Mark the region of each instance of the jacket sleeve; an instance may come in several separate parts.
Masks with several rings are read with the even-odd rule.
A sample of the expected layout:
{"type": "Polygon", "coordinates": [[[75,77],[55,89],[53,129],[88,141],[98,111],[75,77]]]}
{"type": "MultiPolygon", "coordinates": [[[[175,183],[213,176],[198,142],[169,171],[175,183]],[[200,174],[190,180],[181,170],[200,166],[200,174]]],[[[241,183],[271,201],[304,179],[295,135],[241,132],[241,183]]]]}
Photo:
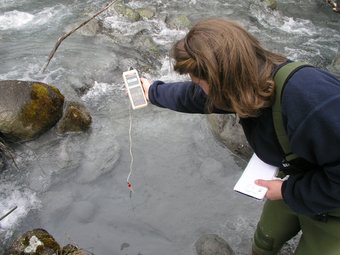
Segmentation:
{"type": "Polygon", "coordinates": [[[295,211],[303,214],[310,215],[331,211],[340,208],[340,122],[339,114],[340,106],[340,81],[324,72],[309,69],[305,68],[298,72],[292,83],[286,87],[283,100],[283,115],[287,123],[287,131],[291,146],[293,152],[316,165],[316,168],[301,174],[291,175],[288,180],[284,182],[282,189],[285,202],[295,211]],[[306,87],[300,86],[300,84],[306,84],[306,87]]]}
{"type": "MultiPolygon", "coordinates": [[[[194,84],[191,82],[185,82],[165,83],[161,81],[156,81],[150,86],[148,95],[151,103],[160,107],[167,108],[175,111],[189,113],[209,113],[206,106],[207,100],[207,96],[203,90],[199,86],[194,84]]],[[[212,113],[225,113],[227,112],[217,109],[213,109],[212,113]]]]}

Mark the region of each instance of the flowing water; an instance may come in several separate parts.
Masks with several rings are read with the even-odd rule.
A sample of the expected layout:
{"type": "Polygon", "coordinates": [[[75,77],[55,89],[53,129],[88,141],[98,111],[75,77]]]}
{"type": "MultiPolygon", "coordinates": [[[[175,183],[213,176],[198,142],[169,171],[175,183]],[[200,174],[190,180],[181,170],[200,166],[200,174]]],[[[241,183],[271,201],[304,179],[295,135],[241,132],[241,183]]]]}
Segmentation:
{"type": "MultiPolygon", "coordinates": [[[[332,70],[332,61],[339,53],[339,14],[335,14],[323,1],[307,0],[303,1],[279,0],[278,11],[270,11],[259,1],[190,0],[186,1],[175,0],[125,1],[131,8],[147,7],[155,10],[155,16],[151,19],[132,22],[112,11],[104,13],[97,18],[104,26],[96,30],[85,28],[73,34],[63,42],[45,72],[40,72],[57,39],[103,7],[106,1],[100,0],[53,1],[49,0],[0,0],[0,79],[36,80],[56,85],[68,100],[82,101],[90,111],[93,118],[92,130],[83,134],[73,134],[58,136],[53,129],[32,142],[15,146],[17,167],[11,166],[0,174],[0,217],[16,205],[16,210],[0,222],[0,255],[16,235],[35,228],[43,228],[50,232],[60,244],[73,243],[97,255],[125,254],[134,255],[183,255],[194,254],[193,244],[203,233],[216,233],[228,241],[237,254],[248,254],[252,235],[263,203],[235,193],[232,189],[245,164],[214,139],[204,116],[177,113],[151,106],[140,110],[130,111],[121,75],[131,65],[148,71],[141,74],[147,78],[171,81],[182,78],[173,73],[167,54],[173,42],[185,35],[186,28],[169,26],[167,21],[175,16],[185,15],[193,22],[203,17],[222,16],[239,21],[261,40],[267,47],[285,54],[291,58],[304,60],[318,66],[332,70]],[[131,161],[129,132],[130,122],[133,160],[131,180],[135,192],[130,196],[126,183],[131,161]],[[140,41],[146,36],[152,39],[160,50],[157,58],[148,53],[144,41],[140,41]]],[[[294,242],[285,248],[284,254],[294,247],[294,242]]]]}

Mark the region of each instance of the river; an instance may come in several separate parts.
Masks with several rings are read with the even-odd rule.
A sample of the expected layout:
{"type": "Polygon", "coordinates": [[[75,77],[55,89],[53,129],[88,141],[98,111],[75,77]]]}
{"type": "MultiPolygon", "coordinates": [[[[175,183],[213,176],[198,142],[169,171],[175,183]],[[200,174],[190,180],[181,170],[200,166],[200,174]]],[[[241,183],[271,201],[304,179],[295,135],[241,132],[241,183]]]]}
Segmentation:
{"type": "MultiPolygon", "coordinates": [[[[68,100],[82,101],[91,113],[93,120],[91,131],[81,134],[57,135],[54,128],[32,142],[15,145],[17,169],[13,164],[0,174],[0,217],[16,205],[16,210],[0,222],[0,255],[16,235],[35,228],[45,228],[62,245],[72,243],[97,255],[125,254],[134,255],[182,255],[195,254],[193,244],[204,233],[215,233],[227,240],[237,255],[249,255],[251,239],[261,210],[262,202],[234,193],[233,188],[246,162],[240,160],[214,138],[205,116],[177,113],[151,106],[135,111],[130,110],[121,75],[130,65],[145,71],[141,74],[148,78],[170,81],[187,78],[177,76],[171,69],[171,64],[167,56],[172,43],[185,35],[188,28],[169,24],[171,18],[185,15],[192,23],[203,17],[221,16],[239,21],[262,41],[266,47],[285,54],[292,59],[299,59],[332,71],[332,61],[339,53],[340,32],[339,14],[334,13],[323,1],[307,0],[302,1],[280,0],[276,11],[268,10],[261,1],[185,0],[133,0],[124,2],[132,8],[148,7],[156,13],[152,18],[133,22],[111,10],[97,17],[103,27],[91,26],[76,32],[63,42],[45,72],[41,70],[58,38],[88,18],[104,6],[107,1],[95,0],[54,1],[50,0],[0,0],[0,80],[36,80],[57,86],[68,100]],[[144,38],[150,38],[160,51],[155,54],[148,53],[144,38]],[[131,163],[130,147],[132,152],[133,160],[131,179],[134,191],[131,195],[126,185],[131,163]]],[[[294,246],[294,241],[281,252],[286,255],[294,246]]]]}

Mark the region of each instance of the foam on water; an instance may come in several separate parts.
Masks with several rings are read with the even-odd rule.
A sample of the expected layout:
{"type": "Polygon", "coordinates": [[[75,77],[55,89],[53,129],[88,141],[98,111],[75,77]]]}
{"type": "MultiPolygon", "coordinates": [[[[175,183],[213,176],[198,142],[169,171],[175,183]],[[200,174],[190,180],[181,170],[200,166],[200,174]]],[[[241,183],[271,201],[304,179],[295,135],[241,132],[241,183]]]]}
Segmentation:
{"type": "Polygon", "coordinates": [[[158,22],[159,30],[159,32],[154,34],[153,33],[153,38],[157,44],[164,45],[173,44],[173,42],[178,40],[184,37],[187,31],[175,29],[168,28],[165,23],[161,22],[158,22]]]}
{"type": "Polygon", "coordinates": [[[57,22],[66,15],[70,14],[69,10],[63,5],[60,4],[53,7],[47,7],[36,13],[32,13],[24,12],[16,10],[6,12],[2,15],[0,15],[0,30],[21,29],[25,28],[27,25],[34,26],[38,26],[43,25],[50,21],[57,22]]]}
{"type": "Polygon", "coordinates": [[[112,85],[111,85],[107,83],[99,83],[96,81],[95,81],[93,86],[82,98],[82,100],[87,101],[92,101],[90,102],[96,101],[100,101],[102,97],[108,94],[108,92],[113,90],[112,85]]]}
{"type": "Polygon", "coordinates": [[[6,238],[9,238],[17,226],[27,215],[30,211],[36,209],[40,208],[40,201],[37,196],[36,193],[29,189],[25,188],[18,188],[17,185],[19,184],[11,182],[13,183],[1,183],[0,204],[0,217],[8,213],[13,207],[17,206],[16,210],[15,210],[0,222],[0,234],[6,232],[6,238]]]}
{"type": "Polygon", "coordinates": [[[169,57],[165,57],[162,61],[162,65],[159,72],[159,76],[156,78],[162,80],[169,82],[177,81],[181,81],[190,80],[190,79],[189,75],[180,75],[176,72],[173,69],[173,65],[169,57]]]}
{"type": "Polygon", "coordinates": [[[300,35],[307,35],[311,36],[316,34],[317,33],[316,29],[314,25],[311,21],[296,18],[296,19],[289,17],[285,17],[283,20],[283,25],[278,28],[288,33],[292,33],[300,35]]]}
{"type": "Polygon", "coordinates": [[[34,19],[34,15],[31,14],[26,12],[22,12],[15,10],[14,11],[6,12],[2,15],[0,17],[0,30],[15,29],[19,29],[23,27],[25,25],[29,23],[34,19]]]}
{"type": "Polygon", "coordinates": [[[52,17],[53,18],[60,16],[61,14],[65,14],[66,10],[67,9],[63,6],[55,6],[57,7],[49,8],[45,8],[41,11],[36,14],[35,17],[33,24],[36,25],[42,25],[49,21],[52,17]]]}
{"type": "Polygon", "coordinates": [[[276,28],[281,31],[291,34],[303,36],[304,35],[312,36],[316,34],[317,30],[314,24],[309,20],[297,18],[290,17],[282,15],[279,11],[270,10],[262,5],[264,4],[257,5],[253,4],[251,10],[251,11],[261,25],[268,29],[276,28]]]}

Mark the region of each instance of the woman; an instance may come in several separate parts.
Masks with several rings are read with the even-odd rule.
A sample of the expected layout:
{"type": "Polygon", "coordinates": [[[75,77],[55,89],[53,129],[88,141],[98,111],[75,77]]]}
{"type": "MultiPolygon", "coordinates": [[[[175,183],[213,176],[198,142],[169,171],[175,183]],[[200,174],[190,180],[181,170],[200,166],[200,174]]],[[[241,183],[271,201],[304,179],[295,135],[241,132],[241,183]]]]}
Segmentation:
{"type": "MultiPolygon", "coordinates": [[[[303,230],[295,255],[340,255],[340,119],[339,115],[340,105],[340,81],[329,73],[313,67],[300,68],[288,81],[282,95],[282,113],[285,127],[293,153],[297,154],[308,165],[307,169],[297,164],[287,180],[257,180],[257,184],[268,188],[265,205],[255,233],[252,247],[254,254],[277,254],[284,243],[303,230]]],[[[189,74],[192,81],[188,82],[166,83],[157,80],[151,84],[147,79],[141,79],[148,99],[152,104],[178,111],[192,113],[235,113],[240,117],[240,121],[248,141],[257,155],[266,163],[280,167],[284,156],[274,130],[271,106],[275,97],[275,84],[273,78],[275,71],[290,61],[285,57],[262,48],[258,40],[236,23],[220,19],[208,19],[197,23],[184,38],[178,41],[173,48],[174,70],[181,74],[189,74]]]]}

